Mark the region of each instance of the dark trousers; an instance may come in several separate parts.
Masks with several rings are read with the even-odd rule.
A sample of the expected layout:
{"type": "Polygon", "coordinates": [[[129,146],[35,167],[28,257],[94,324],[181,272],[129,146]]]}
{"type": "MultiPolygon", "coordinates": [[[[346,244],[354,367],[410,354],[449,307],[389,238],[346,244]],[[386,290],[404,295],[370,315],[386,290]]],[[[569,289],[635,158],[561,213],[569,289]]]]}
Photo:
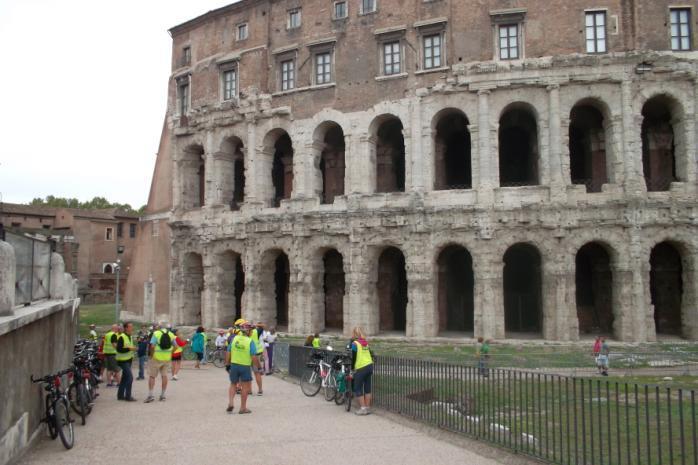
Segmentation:
{"type": "Polygon", "coordinates": [[[117,362],[122,371],[121,375],[121,379],[118,388],[117,395],[117,399],[127,399],[131,398],[132,385],[133,381],[133,375],[131,369],[132,359],[127,361],[123,361],[117,362]]]}
{"type": "Polygon", "coordinates": [[[272,343],[267,347],[268,367],[269,373],[273,373],[273,355],[274,343],[272,343]]]}
{"type": "Polygon", "coordinates": [[[138,378],[140,379],[144,379],[144,374],[145,364],[148,357],[147,355],[137,357],[139,358],[139,369],[138,378]]]}

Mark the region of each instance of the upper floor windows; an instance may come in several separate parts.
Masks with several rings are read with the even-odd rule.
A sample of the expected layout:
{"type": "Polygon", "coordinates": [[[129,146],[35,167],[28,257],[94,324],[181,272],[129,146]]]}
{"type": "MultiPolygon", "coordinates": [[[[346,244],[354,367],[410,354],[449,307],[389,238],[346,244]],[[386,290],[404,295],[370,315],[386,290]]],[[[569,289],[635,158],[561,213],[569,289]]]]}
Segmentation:
{"type": "Polygon", "coordinates": [[[133,223],[130,223],[129,226],[129,237],[131,238],[135,238],[136,236],[136,227],[137,225],[133,223]]]}
{"type": "Polygon", "coordinates": [[[249,32],[248,23],[242,23],[237,26],[236,40],[240,41],[245,40],[249,37],[249,32]]]}
{"type": "Polygon", "coordinates": [[[301,8],[294,8],[296,9],[289,10],[288,13],[287,29],[293,29],[301,27],[301,8]]]}
{"type": "Polygon", "coordinates": [[[237,68],[236,66],[231,66],[222,69],[222,74],[221,78],[222,80],[223,100],[226,101],[231,100],[237,98],[238,77],[237,68]]]}
{"type": "Polygon", "coordinates": [[[585,21],[586,53],[607,53],[606,38],[606,11],[590,11],[585,13],[585,21]]]}
{"type": "Polygon", "coordinates": [[[336,1],[334,4],[334,14],[333,19],[344,19],[348,17],[348,6],[347,1],[341,0],[343,1],[336,1]]]}
{"type": "Polygon", "coordinates": [[[295,59],[289,59],[281,62],[281,90],[286,91],[291,90],[295,88],[295,59]]]}
{"type": "Polygon", "coordinates": [[[429,69],[438,68],[442,66],[442,35],[440,34],[434,34],[423,36],[423,69],[429,69]]]}
{"type": "Polygon", "coordinates": [[[186,78],[178,79],[177,84],[177,104],[179,115],[187,115],[189,108],[189,94],[190,96],[189,80],[188,75],[186,78]]]}
{"type": "Polygon", "coordinates": [[[189,66],[191,63],[191,46],[187,46],[182,49],[182,53],[181,57],[180,66],[189,66]]]}
{"type": "Polygon", "coordinates": [[[383,74],[387,76],[399,74],[402,72],[402,67],[401,44],[399,40],[392,41],[383,43],[383,74]]]}
{"type": "Polygon", "coordinates": [[[327,84],[332,82],[332,54],[329,50],[324,52],[318,53],[315,56],[315,84],[327,84]]]}
{"type": "Polygon", "coordinates": [[[361,9],[360,14],[367,14],[375,12],[377,9],[376,0],[361,0],[361,9]]]}
{"type": "Polygon", "coordinates": [[[687,51],[692,49],[691,38],[692,33],[691,28],[691,10],[688,8],[670,8],[671,42],[671,49],[674,51],[687,51]]]}
{"type": "Polygon", "coordinates": [[[108,241],[113,241],[114,239],[114,234],[113,227],[106,227],[105,232],[105,240],[108,241]]]}
{"type": "Polygon", "coordinates": [[[519,24],[506,24],[499,26],[499,58],[502,60],[514,60],[520,58],[519,35],[519,24]]]}

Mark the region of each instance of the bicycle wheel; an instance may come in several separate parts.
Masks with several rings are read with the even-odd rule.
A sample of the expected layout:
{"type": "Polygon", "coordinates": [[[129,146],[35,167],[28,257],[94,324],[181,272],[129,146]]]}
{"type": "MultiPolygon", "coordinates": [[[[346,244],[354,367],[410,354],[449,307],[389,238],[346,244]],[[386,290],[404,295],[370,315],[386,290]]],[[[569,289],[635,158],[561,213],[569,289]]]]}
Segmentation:
{"type": "Polygon", "coordinates": [[[78,413],[81,418],[81,424],[84,426],[86,423],[86,418],[88,414],[88,395],[85,387],[82,383],[77,385],[77,392],[76,390],[77,397],[78,413]]]}
{"type": "Polygon", "coordinates": [[[309,397],[315,396],[319,391],[321,387],[321,378],[319,373],[317,367],[313,368],[306,368],[301,377],[300,382],[301,389],[304,394],[309,397]]]}
{"type": "Polygon", "coordinates": [[[337,395],[337,383],[333,373],[331,372],[327,375],[324,391],[325,400],[329,402],[333,401],[337,395]]]}
{"type": "Polygon", "coordinates": [[[345,403],[346,397],[346,392],[338,392],[336,395],[334,400],[336,405],[342,406],[341,405],[345,403]]]}
{"type": "Polygon", "coordinates": [[[190,345],[186,345],[183,349],[182,357],[186,360],[195,360],[196,358],[196,354],[191,350],[191,346],[190,345]]]}
{"type": "Polygon", "coordinates": [[[55,420],[55,416],[51,401],[50,396],[45,396],[45,405],[46,419],[47,427],[49,435],[52,440],[56,438],[58,434],[56,429],[55,420]]]}
{"type": "Polygon", "coordinates": [[[220,351],[215,351],[212,356],[212,361],[214,365],[215,366],[219,368],[223,368],[225,364],[225,357],[223,352],[219,350],[220,351]]]}
{"type": "Polygon", "coordinates": [[[350,412],[352,402],[353,394],[351,391],[347,391],[345,394],[346,398],[345,407],[347,412],[350,412]]]}
{"type": "Polygon", "coordinates": [[[69,401],[64,396],[54,403],[54,408],[56,427],[61,441],[66,449],[71,449],[74,444],[74,431],[72,419],[70,417],[69,401]]]}

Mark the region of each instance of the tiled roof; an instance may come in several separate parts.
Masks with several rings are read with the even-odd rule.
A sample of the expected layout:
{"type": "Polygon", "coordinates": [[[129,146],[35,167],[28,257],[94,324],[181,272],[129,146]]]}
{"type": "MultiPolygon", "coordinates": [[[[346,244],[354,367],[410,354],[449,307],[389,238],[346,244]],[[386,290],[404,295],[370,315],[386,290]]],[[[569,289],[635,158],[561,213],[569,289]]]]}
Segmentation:
{"type": "Polygon", "coordinates": [[[126,218],[136,220],[138,219],[138,215],[131,214],[116,208],[97,210],[52,207],[29,205],[6,203],[0,203],[0,214],[7,213],[21,215],[33,215],[40,216],[55,217],[57,212],[61,210],[67,211],[75,217],[93,219],[109,220],[114,221],[118,218],[126,218]]]}

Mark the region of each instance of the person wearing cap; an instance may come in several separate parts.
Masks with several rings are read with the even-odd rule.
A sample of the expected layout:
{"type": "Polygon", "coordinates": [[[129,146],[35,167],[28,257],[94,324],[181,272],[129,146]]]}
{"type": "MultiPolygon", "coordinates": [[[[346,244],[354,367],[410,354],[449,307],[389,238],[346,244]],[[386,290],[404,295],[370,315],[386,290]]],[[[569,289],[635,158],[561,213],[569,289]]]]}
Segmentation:
{"type": "Polygon", "coordinates": [[[228,392],[229,396],[229,402],[226,411],[231,414],[234,409],[234,402],[236,391],[236,384],[241,383],[241,402],[239,414],[247,414],[252,412],[247,407],[247,399],[251,389],[252,376],[251,369],[253,365],[257,370],[261,366],[257,356],[257,348],[254,342],[250,336],[255,327],[246,322],[240,326],[241,333],[235,336],[230,344],[226,353],[226,370],[228,371],[230,383],[228,392]]]}
{"type": "Polygon", "coordinates": [[[221,329],[220,331],[219,329],[218,335],[215,340],[215,344],[216,348],[225,348],[228,343],[228,339],[225,331],[221,329]]]}
{"type": "Polygon", "coordinates": [[[96,331],[96,325],[94,324],[90,324],[89,327],[90,328],[89,333],[89,339],[94,342],[97,342],[98,338],[98,335],[96,331]]]}

